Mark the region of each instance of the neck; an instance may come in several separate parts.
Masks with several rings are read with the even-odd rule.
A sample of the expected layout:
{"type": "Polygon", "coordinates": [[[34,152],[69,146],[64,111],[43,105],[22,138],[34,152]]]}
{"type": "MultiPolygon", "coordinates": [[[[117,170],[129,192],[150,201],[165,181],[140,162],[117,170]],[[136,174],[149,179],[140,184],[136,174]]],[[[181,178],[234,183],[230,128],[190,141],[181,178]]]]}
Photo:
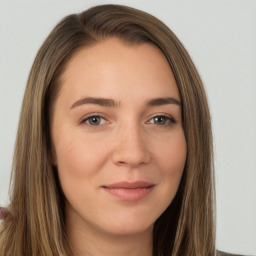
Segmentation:
{"type": "Polygon", "coordinates": [[[153,227],[140,233],[132,234],[113,234],[91,225],[85,222],[82,226],[81,222],[77,222],[69,218],[69,220],[67,223],[67,229],[68,237],[71,248],[73,252],[73,256],[104,256],[108,255],[115,256],[153,256],[153,227]]]}

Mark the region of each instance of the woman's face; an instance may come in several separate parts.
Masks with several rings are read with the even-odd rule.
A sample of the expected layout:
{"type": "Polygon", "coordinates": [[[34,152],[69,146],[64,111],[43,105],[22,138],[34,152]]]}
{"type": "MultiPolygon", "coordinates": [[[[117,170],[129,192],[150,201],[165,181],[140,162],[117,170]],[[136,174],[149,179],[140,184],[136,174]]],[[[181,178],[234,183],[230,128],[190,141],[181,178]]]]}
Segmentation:
{"type": "Polygon", "coordinates": [[[166,59],[159,49],[150,44],[128,45],[118,39],[112,38],[90,47],[85,47],[75,54],[69,62],[61,77],[61,88],[53,109],[53,120],[51,126],[52,140],[55,151],[55,160],[62,189],[67,201],[66,208],[67,221],[79,229],[93,230],[115,234],[132,234],[152,231],[153,224],[173,200],[179,185],[186,159],[186,142],[183,130],[179,92],[173,75],[166,59]]]}

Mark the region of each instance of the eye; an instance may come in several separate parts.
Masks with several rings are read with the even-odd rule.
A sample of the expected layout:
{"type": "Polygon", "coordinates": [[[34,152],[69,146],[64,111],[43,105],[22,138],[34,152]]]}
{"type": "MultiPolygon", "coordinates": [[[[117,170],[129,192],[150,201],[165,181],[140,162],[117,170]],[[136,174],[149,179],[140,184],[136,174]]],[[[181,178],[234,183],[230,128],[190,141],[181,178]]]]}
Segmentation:
{"type": "Polygon", "coordinates": [[[86,119],[83,119],[81,123],[86,123],[87,125],[96,126],[102,125],[106,123],[106,121],[103,117],[94,115],[95,116],[91,116],[84,118],[86,119]]]}
{"type": "Polygon", "coordinates": [[[158,115],[156,116],[155,116],[149,120],[149,123],[159,125],[165,126],[169,126],[173,124],[174,122],[175,124],[175,122],[174,118],[173,118],[169,116],[162,115],[158,115]]]}

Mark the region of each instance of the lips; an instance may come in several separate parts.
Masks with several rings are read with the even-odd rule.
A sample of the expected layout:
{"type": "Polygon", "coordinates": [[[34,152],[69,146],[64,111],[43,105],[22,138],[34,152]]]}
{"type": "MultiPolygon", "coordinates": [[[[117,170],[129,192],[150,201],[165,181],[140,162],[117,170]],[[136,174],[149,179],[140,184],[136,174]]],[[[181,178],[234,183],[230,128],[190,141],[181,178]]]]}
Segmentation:
{"type": "Polygon", "coordinates": [[[147,196],[153,189],[155,185],[155,184],[149,182],[143,181],[139,181],[133,182],[121,181],[123,182],[119,182],[103,186],[102,187],[107,193],[119,199],[124,201],[128,201],[132,202],[140,200],[147,196]]]}

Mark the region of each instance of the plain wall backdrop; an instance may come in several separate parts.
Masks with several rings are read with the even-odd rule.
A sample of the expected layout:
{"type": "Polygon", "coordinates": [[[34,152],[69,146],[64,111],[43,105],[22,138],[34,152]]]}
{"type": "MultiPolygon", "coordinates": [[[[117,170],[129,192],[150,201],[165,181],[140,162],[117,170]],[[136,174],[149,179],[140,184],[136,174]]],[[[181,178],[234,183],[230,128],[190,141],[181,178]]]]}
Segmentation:
{"type": "Polygon", "coordinates": [[[195,63],[203,80],[208,96],[213,123],[216,175],[217,203],[217,247],[224,251],[249,255],[256,255],[256,110],[256,49],[256,0],[220,0],[216,1],[198,0],[157,0],[98,1],[64,0],[0,0],[0,205],[8,205],[8,190],[13,150],[16,134],[21,104],[27,77],[36,53],[43,41],[59,20],[70,13],[79,12],[94,5],[106,3],[115,3],[128,5],[148,12],[156,16],[169,26],[184,44],[195,63]]]}

